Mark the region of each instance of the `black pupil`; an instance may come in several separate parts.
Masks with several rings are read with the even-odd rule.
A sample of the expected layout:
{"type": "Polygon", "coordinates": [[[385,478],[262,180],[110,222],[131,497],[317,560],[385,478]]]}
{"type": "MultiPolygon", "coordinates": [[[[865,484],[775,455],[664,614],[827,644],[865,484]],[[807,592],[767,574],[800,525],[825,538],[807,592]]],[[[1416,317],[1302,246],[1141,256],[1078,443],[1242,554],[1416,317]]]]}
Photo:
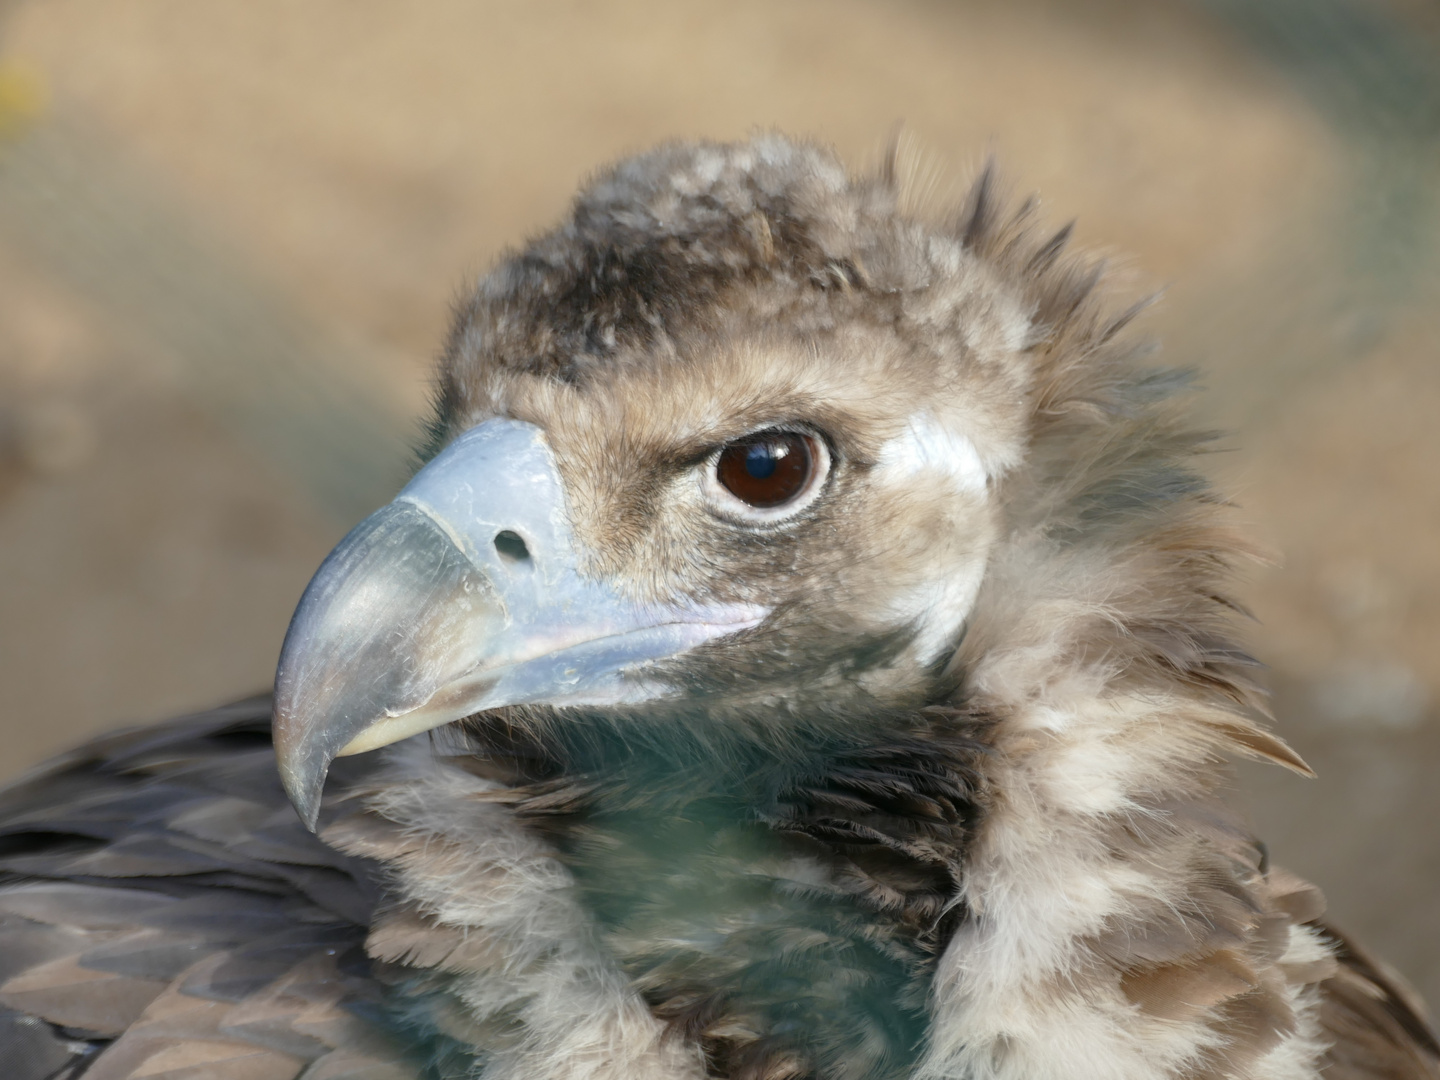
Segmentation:
{"type": "Polygon", "coordinates": [[[770,478],[774,473],[785,450],[769,443],[751,445],[747,453],[745,463],[747,473],[753,478],[761,480],[770,478]],[[780,449],[780,454],[775,453],[780,449]]]}
{"type": "Polygon", "coordinates": [[[729,491],[748,505],[762,509],[778,507],[794,499],[806,488],[814,467],[812,437],[794,432],[774,431],[748,437],[729,444],[721,452],[716,469],[718,479],[729,491]]]}

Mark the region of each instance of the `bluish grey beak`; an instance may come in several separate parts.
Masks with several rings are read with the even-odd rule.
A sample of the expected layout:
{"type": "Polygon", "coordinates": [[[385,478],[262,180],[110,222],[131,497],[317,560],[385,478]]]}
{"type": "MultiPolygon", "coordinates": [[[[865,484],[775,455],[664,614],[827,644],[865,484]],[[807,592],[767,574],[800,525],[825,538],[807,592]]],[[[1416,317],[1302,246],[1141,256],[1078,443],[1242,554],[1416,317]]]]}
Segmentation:
{"type": "Polygon", "coordinates": [[[649,605],[630,601],[604,582],[583,577],[564,490],[545,434],[533,424],[496,418],[469,430],[420,471],[395,499],[352,530],[323,563],[301,598],[283,645],[275,685],[274,739],[283,784],[302,819],[314,829],[326,772],[334,757],[371,750],[490,708],[529,703],[600,705],[642,700],[663,694],[667,688],[645,678],[644,665],[758,624],[767,611],[744,605],[649,605]]]}

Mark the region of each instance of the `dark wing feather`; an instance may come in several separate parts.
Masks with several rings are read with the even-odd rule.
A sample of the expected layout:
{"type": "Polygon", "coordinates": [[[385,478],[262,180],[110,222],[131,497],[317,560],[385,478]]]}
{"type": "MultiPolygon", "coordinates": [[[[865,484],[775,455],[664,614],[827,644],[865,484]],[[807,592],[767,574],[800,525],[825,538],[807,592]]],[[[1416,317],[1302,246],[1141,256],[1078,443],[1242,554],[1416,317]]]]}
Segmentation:
{"type": "Polygon", "coordinates": [[[1440,1045],[1419,1001],[1401,977],[1329,926],[1323,930],[1335,943],[1339,970],[1322,984],[1321,1024],[1333,1044],[1327,1055],[1323,1074],[1329,1080],[1440,1080],[1440,1045]]]}
{"type": "Polygon", "coordinates": [[[120,1080],[137,1074],[161,1080],[334,1080],[405,1080],[422,1074],[399,1039],[369,1018],[383,1015],[383,987],[371,977],[363,945],[376,897],[365,862],[336,853],[304,830],[280,789],[269,737],[270,701],[259,698],[157,727],[100,738],[0,792],[0,1057],[11,1080],[120,1080]]]}

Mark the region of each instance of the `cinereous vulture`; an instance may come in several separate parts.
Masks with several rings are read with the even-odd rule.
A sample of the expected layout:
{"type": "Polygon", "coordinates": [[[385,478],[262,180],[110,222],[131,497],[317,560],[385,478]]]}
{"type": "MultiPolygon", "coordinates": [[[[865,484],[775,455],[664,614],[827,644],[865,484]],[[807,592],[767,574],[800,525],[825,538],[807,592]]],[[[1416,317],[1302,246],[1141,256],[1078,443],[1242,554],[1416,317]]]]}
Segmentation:
{"type": "Polygon", "coordinates": [[[824,148],[768,134],[735,144],[675,143],[621,162],[587,184],[563,224],[502,259],[460,306],[442,366],[424,465],[393,501],[357,526],[322,564],[294,614],[271,696],[91,742],[0,795],[0,1069],[9,1080],[397,1080],[413,1076],[505,1080],[1341,1080],[1440,1077],[1423,1007],[1396,976],[1326,925],[1318,891],[1280,868],[1219,794],[1236,754],[1307,768],[1265,725],[1252,662],[1237,643],[1231,574],[1253,552],[1194,465],[1204,443],[1176,403],[1185,378],[1153,365],[1101,270],[981,180],[948,214],[911,211],[893,163],[855,177],[824,148]]]}

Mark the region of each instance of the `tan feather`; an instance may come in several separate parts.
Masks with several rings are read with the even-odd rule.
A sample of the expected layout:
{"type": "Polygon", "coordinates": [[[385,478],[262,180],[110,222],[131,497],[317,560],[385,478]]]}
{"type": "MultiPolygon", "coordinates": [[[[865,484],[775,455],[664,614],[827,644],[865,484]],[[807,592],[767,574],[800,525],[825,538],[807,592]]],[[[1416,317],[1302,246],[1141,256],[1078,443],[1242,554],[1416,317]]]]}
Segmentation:
{"type": "Polygon", "coordinates": [[[1283,868],[1273,866],[1265,876],[1271,901],[1296,923],[1306,923],[1316,921],[1324,915],[1327,906],[1323,892],[1317,887],[1283,868]]]}
{"type": "Polygon", "coordinates": [[[144,1061],[129,1073],[125,1080],[294,1080],[304,1066],[304,1060],[244,1043],[192,1040],[156,1048],[144,1061]]]}
{"type": "Polygon", "coordinates": [[[304,1080],[415,1080],[416,1073],[394,1061],[342,1047],[318,1059],[305,1071],[304,1080]]]}
{"type": "Polygon", "coordinates": [[[1120,983],[1127,998],[1150,1014],[1165,1019],[1183,1019],[1208,1009],[1228,999],[1251,993],[1259,987],[1255,972],[1241,956],[1230,950],[1223,950],[1190,962],[1163,966],[1126,974],[1120,983]]]}
{"type": "Polygon", "coordinates": [[[1302,776],[1314,778],[1314,770],[1282,739],[1273,733],[1237,719],[1233,721],[1216,723],[1215,726],[1241,753],[1280,765],[1302,776]]]}
{"type": "Polygon", "coordinates": [[[40,1017],[51,1023],[108,1035],[119,1035],[138,1019],[149,1005],[165,988],[165,983],[119,976],[80,967],[77,957],[64,957],[30,969],[9,979],[0,989],[0,1004],[40,1017]]]}
{"type": "Polygon", "coordinates": [[[1248,994],[1220,1003],[1215,1031],[1226,1039],[1225,1046],[1215,1054],[1224,1067],[1224,1075],[1244,1075],[1253,1068],[1256,1062],[1280,1043],[1282,1039],[1295,1033],[1297,1021],[1293,1010],[1283,995],[1268,987],[1262,987],[1248,994]]]}
{"type": "Polygon", "coordinates": [[[386,912],[378,918],[366,940],[366,953],[378,960],[421,968],[452,972],[484,970],[503,961],[503,951],[497,948],[486,933],[479,931],[468,933],[462,928],[444,925],[424,916],[411,906],[403,905],[386,912]]]}

